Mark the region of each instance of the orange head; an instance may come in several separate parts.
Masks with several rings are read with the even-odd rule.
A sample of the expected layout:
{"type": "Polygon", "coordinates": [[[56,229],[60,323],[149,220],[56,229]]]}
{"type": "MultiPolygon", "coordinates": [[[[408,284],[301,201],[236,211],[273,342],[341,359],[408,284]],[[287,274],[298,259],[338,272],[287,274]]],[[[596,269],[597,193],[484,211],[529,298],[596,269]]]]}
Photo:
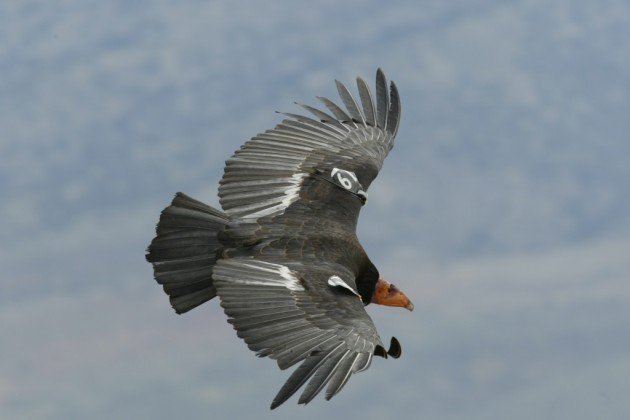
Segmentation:
{"type": "Polygon", "coordinates": [[[414,309],[414,306],[406,295],[395,286],[382,278],[379,278],[375,286],[375,290],[371,302],[374,303],[389,306],[403,307],[411,311],[414,309]]]}

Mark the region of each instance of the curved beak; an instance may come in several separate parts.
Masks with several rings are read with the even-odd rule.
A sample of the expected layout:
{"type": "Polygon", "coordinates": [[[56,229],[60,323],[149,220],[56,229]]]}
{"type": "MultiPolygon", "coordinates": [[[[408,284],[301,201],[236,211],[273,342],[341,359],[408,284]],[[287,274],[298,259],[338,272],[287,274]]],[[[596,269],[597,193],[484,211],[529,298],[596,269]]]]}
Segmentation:
{"type": "Polygon", "coordinates": [[[413,312],[414,305],[406,295],[395,286],[380,277],[376,284],[374,293],[370,302],[382,305],[399,307],[403,307],[413,312]]]}

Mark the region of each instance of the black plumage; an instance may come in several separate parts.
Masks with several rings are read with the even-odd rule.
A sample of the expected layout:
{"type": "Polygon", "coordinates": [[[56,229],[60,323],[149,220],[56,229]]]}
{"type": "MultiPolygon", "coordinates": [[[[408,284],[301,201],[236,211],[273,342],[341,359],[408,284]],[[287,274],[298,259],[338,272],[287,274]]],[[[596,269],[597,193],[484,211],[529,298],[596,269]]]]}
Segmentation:
{"type": "MultiPolygon", "coordinates": [[[[325,396],[329,399],[341,390],[352,374],[368,369],[374,354],[385,357],[388,353],[364,308],[372,299],[379,274],[355,236],[359,211],[367,199],[367,190],[381,168],[385,158],[393,146],[400,119],[400,99],[394,82],[388,87],[381,69],[377,71],[375,100],[363,78],[357,78],[359,103],[342,83],[336,82],[345,110],[326,98],[320,98],[328,112],[305,105],[299,105],[315,117],[291,114],[273,129],[257,135],[247,142],[227,161],[219,189],[222,212],[178,192],[170,206],[163,211],[157,226],[157,234],[149,246],[147,260],[153,264],[156,280],[162,285],[177,313],[186,312],[218,295],[225,312],[238,334],[257,355],[275,359],[282,370],[300,364],[274,398],[271,408],[276,408],[305,384],[299,403],[307,403],[327,386],[325,396]]],[[[400,344],[393,338],[389,353],[396,358],[400,355],[400,344]]]]}

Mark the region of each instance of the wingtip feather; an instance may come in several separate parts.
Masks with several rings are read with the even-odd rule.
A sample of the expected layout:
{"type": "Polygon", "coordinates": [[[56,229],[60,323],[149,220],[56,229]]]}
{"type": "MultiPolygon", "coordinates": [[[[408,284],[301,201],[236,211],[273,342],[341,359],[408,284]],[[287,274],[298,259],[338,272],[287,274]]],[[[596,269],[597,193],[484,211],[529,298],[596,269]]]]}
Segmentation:
{"type": "Polygon", "coordinates": [[[390,84],[390,95],[388,115],[387,118],[386,131],[390,132],[395,138],[398,130],[400,118],[400,98],[396,84],[392,81],[390,84]]]}
{"type": "Polygon", "coordinates": [[[353,122],[366,126],[365,119],[360,110],[357,103],[348,89],[345,85],[337,80],[335,80],[338,92],[347,110],[352,118],[353,122]]]}
{"type": "Polygon", "coordinates": [[[376,126],[376,114],[373,101],[371,92],[369,87],[365,80],[360,77],[357,77],[356,81],[362,106],[366,124],[372,126],[376,126]]]}

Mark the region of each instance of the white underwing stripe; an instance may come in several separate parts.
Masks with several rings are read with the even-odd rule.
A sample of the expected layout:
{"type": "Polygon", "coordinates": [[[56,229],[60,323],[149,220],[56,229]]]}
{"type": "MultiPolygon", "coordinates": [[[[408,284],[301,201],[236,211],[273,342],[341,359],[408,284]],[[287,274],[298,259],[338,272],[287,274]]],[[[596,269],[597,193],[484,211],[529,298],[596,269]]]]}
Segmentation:
{"type": "Polygon", "coordinates": [[[243,259],[236,262],[229,260],[222,260],[215,269],[214,278],[219,281],[219,288],[222,281],[228,284],[247,286],[283,287],[293,291],[303,291],[305,290],[296,276],[289,268],[283,265],[254,260],[243,262],[243,259]]]}
{"type": "Polygon", "coordinates": [[[278,186],[288,186],[285,184],[290,184],[294,181],[291,177],[279,178],[265,179],[246,181],[235,181],[228,184],[224,186],[225,191],[230,191],[230,196],[232,190],[246,188],[249,190],[253,189],[250,187],[271,188],[267,185],[278,186]]]}
{"type": "MultiPolygon", "coordinates": [[[[270,194],[282,194],[267,200],[247,204],[230,208],[228,214],[238,215],[244,219],[257,219],[262,217],[271,216],[283,213],[285,209],[298,199],[301,186],[303,179],[307,177],[307,173],[292,174],[291,178],[282,178],[272,182],[282,182],[286,184],[280,187],[264,188],[262,185],[260,191],[253,191],[249,194],[253,197],[263,195],[267,192],[270,194]]],[[[235,193],[231,194],[226,194],[224,198],[227,201],[234,198],[243,198],[249,195],[246,193],[235,193]]]]}
{"type": "Polygon", "coordinates": [[[338,276],[334,275],[329,278],[327,282],[330,286],[337,287],[342,287],[350,291],[357,296],[359,296],[360,295],[338,276]]]}

